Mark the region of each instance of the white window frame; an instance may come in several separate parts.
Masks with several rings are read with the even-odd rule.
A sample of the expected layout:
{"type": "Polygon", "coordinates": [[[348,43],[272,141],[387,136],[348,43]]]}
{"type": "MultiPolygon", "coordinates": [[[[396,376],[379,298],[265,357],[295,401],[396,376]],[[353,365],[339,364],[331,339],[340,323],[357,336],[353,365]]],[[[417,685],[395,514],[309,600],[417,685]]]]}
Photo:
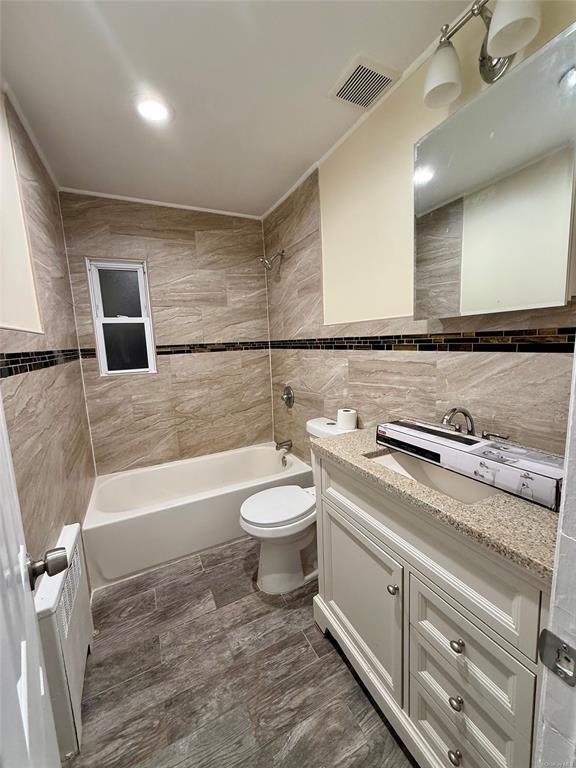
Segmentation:
{"type": "Polygon", "coordinates": [[[86,259],[86,263],[96,341],[97,353],[101,375],[106,376],[157,372],[155,349],[151,317],[146,263],[141,261],[128,261],[98,260],[86,259]],[[118,370],[109,370],[104,339],[103,326],[107,324],[122,324],[121,323],[144,324],[148,360],[149,366],[145,368],[118,370]],[[98,272],[102,269],[136,271],[138,275],[139,295],[142,315],[138,317],[130,317],[120,316],[108,318],[104,316],[100,282],[98,272]]]}

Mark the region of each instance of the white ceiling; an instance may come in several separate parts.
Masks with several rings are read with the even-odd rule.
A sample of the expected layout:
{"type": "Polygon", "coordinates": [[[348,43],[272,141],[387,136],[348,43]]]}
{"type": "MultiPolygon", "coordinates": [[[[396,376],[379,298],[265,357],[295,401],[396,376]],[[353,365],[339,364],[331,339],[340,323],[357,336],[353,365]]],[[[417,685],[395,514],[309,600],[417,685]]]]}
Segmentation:
{"type": "Polygon", "coordinates": [[[327,98],[332,86],[352,57],[360,53],[401,72],[435,39],[441,24],[454,18],[468,3],[457,0],[365,0],[218,2],[116,0],[112,2],[44,0],[3,0],[2,5],[2,75],[14,93],[61,186],[97,192],[256,215],[264,214],[361,116],[355,107],[327,98]],[[142,93],[159,96],[174,109],[174,119],[166,126],[145,124],[134,111],[134,98],[142,93]]]}

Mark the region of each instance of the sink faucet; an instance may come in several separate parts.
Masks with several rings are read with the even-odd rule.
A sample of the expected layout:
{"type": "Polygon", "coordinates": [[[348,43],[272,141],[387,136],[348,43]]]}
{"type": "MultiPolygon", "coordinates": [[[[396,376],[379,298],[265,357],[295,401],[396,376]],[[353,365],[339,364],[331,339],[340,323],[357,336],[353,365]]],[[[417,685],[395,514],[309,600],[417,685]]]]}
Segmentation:
{"type": "Polygon", "coordinates": [[[442,419],[442,425],[453,429],[458,432],[462,432],[464,427],[460,424],[455,424],[453,421],[454,417],[459,414],[465,417],[465,433],[471,435],[475,435],[475,427],[473,418],[470,412],[466,408],[457,406],[448,410],[442,419]]]}

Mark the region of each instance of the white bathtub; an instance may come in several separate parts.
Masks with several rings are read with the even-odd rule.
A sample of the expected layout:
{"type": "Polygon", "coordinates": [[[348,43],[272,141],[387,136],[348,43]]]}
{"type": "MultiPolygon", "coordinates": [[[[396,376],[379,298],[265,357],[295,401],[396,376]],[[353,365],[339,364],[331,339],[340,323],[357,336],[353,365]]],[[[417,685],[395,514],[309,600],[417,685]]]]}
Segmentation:
{"type": "Polygon", "coordinates": [[[96,481],[83,525],[83,533],[89,572],[93,589],[118,581],[133,574],[245,536],[239,524],[239,513],[242,502],[251,495],[261,490],[282,484],[313,485],[311,467],[293,455],[287,455],[287,467],[282,466],[282,454],[270,443],[98,477],[96,481]]]}

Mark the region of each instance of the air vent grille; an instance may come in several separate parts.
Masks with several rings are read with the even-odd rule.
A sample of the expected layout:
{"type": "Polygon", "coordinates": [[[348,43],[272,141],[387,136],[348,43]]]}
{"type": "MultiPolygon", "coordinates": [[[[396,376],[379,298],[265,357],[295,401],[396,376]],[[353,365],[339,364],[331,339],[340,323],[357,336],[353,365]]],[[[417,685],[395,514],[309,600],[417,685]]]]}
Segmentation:
{"type": "Polygon", "coordinates": [[[60,600],[57,609],[58,623],[64,633],[64,638],[68,636],[70,621],[76,598],[81,577],[82,577],[81,560],[77,545],[75,544],[66,575],[60,600]]]}
{"type": "Polygon", "coordinates": [[[338,83],[332,93],[335,98],[355,105],[367,110],[378,98],[396,79],[397,74],[365,59],[361,60],[357,58],[347,70],[343,77],[338,83]]]}

